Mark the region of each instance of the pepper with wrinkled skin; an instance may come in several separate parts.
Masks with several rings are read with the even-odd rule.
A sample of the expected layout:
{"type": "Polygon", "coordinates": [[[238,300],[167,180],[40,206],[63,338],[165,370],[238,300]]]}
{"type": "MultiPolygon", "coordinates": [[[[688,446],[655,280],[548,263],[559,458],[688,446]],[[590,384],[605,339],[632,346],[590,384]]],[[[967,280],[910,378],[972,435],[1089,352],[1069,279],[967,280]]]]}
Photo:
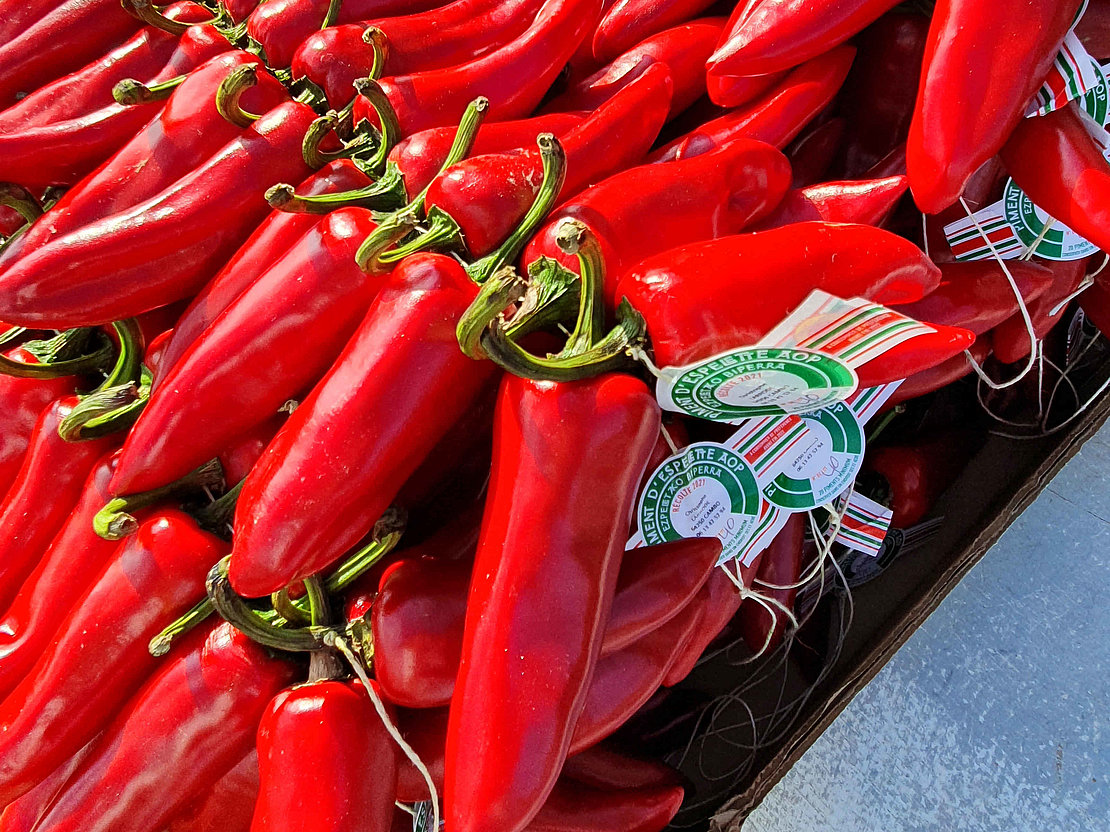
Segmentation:
{"type": "Polygon", "coordinates": [[[392,820],[397,774],[396,747],[360,681],[321,680],[301,685],[279,693],[267,707],[258,729],[260,792],[250,828],[252,832],[314,832],[325,829],[331,832],[388,832],[392,820]]]}
{"type": "Polygon", "coordinates": [[[268,207],[262,196],[275,179],[300,181],[311,172],[300,151],[303,138],[317,116],[308,105],[289,101],[269,111],[209,159],[158,194],[126,210],[91,223],[25,255],[0,274],[0,318],[16,323],[61,328],[122,320],[194,294],[241,244],[265,215],[268,207]]]}
{"type": "Polygon", "coordinates": [[[128,435],[111,488],[115,494],[147,491],[177,479],[211,458],[242,433],[267,420],[288,400],[314,384],[333,362],[360,323],[382,283],[382,277],[365,274],[355,261],[355,251],[377,226],[368,209],[345,208],[326,216],[235,298],[163,375],[144,411],[128,435]],[[234,406],[227,395],[234,390],[234,406]]]}
{"type": "Polygon", "coordinates": [[[750,227],[754,231],[782,227],[796,222],[815,221],[838,222],[882,226],[908,188],[908,180],[903,174],[874,180],[827,182],[789,191],[772,213],[750,227]]]}
{"type": "Polygon", "coordinates": [[[251,747],[266,704],[295,678],[294,666],[276,659],[225,624],[215,627],[200,644],[199,631],[135,695],[92,748],[37,828],[43,832],[140,832],[163,828],[183,806],[207,791],[238,762],[251,747]],[[172,726],[172,730],[151,730],[151,726],[172,726]]]}
{"type": "Polygon", "coordinates": [[[25,793],[109,724],[133,691],[155,668],[158,661],[146,650],[150,639],[203,595],[206,572],[225,552],[225,543],[199,529],[191,517],[173,509],[162,509],[147,520],[136,533],[122,543],[108,566],[75,605],[32,670],[0,706],[0,801],[7,803],[25,793]]]}
{"type": "MultiPolygon", "coordinates": [[[[600,0],[546,0],[530,26],[521,36],[498,49],[458,66],[404,74],[382,79],[380,85],[395,112],[402,136],[407,136],[424,129],[457,123],[469,101],[477,95],[485,95],[489,100],[489,121],[499,121],[525,117],[535,108],[574,50],[596,21],[600,12],[600,0]]],[[[363,95],[355,99],[354,119],[368,118],[375,124],[378,118],[363,95]]]]}
{"type": "Polygon", "coordinates": [[[446,749],[445,800],[448,827],[461,832],[520,832],[536,816],[556,783],[600,652],[637,487],[660,428],[660,410],[644,383],[627,375],[609,374],[577,382],[536,382],[506,375],[499,393],[491,483],[470,592],[461,664],[451,707],[446,749]]]}
{"type": "Polygon", "coordinates": [[[1024,0],[1018,14],[999,16],[997,8],[980,0],[939,0],[933,13],[923,65],[922,76],[907,146],[907,163],[911,190],[921,211],[932,215],[955,203],[968,179],[982,164],[999,151],[1023,118],[1024,110],[1044,80],[1073,21],[1081,0],[1024,0]]]}
{"type": "Polygon", "coordinates": [[[834,98],[847,76],[855,55],[854,47],[843,46],[810,61],[787,75],[758,100],[711,120],[653,152],[649,158],[653,162],[664,162],[700,155],[737,138],[746,138],[764,141],[780,149],[785,148],[834,98]]]}
{"type": "Polygon", "coordinates": [[[738,233],[749,224],[767,215],[780,201],[789,186],[790,168],[783,154],[764,142],[736,139],[706,154],[664,165],[644,165],[619,172],[584,191],[557,210],[525,250],[523,261],[530,264],[543,255],[556,260],[572,271],[579,272],[578,256],[565,253],[556,242],[565,219],[576,219],[588,228],[599,242],[604,268],[605,298],[616,306],[618,281],[633,265],[648,257],[678,246],[738,233]]]}

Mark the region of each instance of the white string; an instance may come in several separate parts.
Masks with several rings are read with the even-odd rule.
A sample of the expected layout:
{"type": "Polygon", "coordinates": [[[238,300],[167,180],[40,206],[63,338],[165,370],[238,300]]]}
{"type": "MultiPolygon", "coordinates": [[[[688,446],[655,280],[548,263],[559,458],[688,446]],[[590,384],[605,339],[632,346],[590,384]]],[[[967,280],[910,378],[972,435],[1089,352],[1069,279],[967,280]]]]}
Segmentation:
{"type": "Polygon", "coordinates": [[[921,216],[923,235],[923,249],[927,258],[931,260],[931,256],[929,244],[928,223],[928,218],[923,212],[921,216]]]}
{"type": "Polygon", "coordinates": [[[1048,222],[1046,222],[1041,231],[1031,244],[1027,247],[1025,253],[1019,259],[1026,262],[1030,261],[1036,253],[1036,250],[1046,237],[1049,232],[1056,222],[1055,218],[1049,217],[1048,222]]]}
{"type": "Polygon", "coordinates": [[[1062,311],[1065,306],[1095,284],[1095,280],[1094,275],[1086,275],[1075,290],[1063,299],[1055,306],[1050,311],[1050,316],[1054,317],[1062,311]]]}
{"type": "Polygon", "coordinates": [[[631,357],[643,363],[650,373],[657,378],[662,378],[663,374],[650,358],[642,347],[636,345],[628,348],[627,351],[631,357]]]}
{"type": "Polygon", "coordinates": [[[380,697],[371,683],[361,663],[342,637],[334,633],[329,633],[326,637],[326,641],[331,641],[347,660],[362,683],[387,731],[408,759],[417,769],[427,784],[431,798],[433,817],[433,830],[439,830],[440,820],[438,794],[431,774],[417,753],[402,737],[399,730],[390,718],[380,697]]]}
{"type": "Polygon", "coordinates": [[[395,807],[403,811],[413,817],[415,817],[416,813],[415,809],[408,805],[399,801],[395,801],[395,807]]]}
{"type": "Polygon", "coordinates": [[[663,437],[673,455],[679,455],[680,450],[668,431],[665,426],[661,424],[660,429],[663,437]]]}

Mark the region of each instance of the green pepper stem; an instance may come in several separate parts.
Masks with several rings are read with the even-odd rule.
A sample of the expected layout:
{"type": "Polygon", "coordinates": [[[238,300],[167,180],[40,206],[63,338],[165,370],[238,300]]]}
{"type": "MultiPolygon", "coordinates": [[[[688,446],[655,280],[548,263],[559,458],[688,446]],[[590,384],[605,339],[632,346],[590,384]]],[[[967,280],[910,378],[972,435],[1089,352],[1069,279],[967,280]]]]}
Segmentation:
{"type": "Polygon", "coordinates": [[[579,309],[575,327],[568,340],[562,355],[579,355],[593,345],[604,325],[604,302],[603,297],[604,267],[597,236],[590,232],[584,224],[577,220],[567,219],[560,224],[556,231],[556,243],[564,253],[578,256],[580,273],[579,288],[579,309]]]}
{"type": "Polygon", "coordinates": [[[303,609],[294,602],[287,588],[271,594],[271,603],[276,613],[284,618],[286,622],[300,626],[308,625],[312,623],[310,612],[303,609]]]}
{"type": "Polygon", "coordinates": [[[40,201],[24,187],[14,183],[0,183],[0,204],[16,210],[28,224],[32,223],[45,212],[40,201]]]}
{"type": "Polygon", "coordinates": [[[198,24],[192,24],[170,19],[163,14],[148,0],[123,0],[122,5],[126,11],[144,23],[176,36],[181,36],[191,25],[207,25],[215,22],[219,19],[216,15],[211,19],[198,24]]]}
{"type": "Polygon", "coordinates": [[[515,340],[534,331],[558,324],[573,315],[579,307],[578,289],[580,277],[552,258],[542,256],[528,265],[529,281],[528,288],[520,305],[505,325],[505,333],[515,340]]]}
{"type": "Polygon", "coordinates": [[[462,230],[456,221],[447,213],[437,206],[433,206],[427,213],[427,217],[421,225],[419,235],[411,241],[383,253],[379,259],[384,263],[395,263],[412,254],[422,251],[430,251],[459,250],[464,248],[462,230]]]}
{"type": "Polygon", "coordinates": [[[372,49],[373,59],[368,77],[375,80],[381,78],[384,73],[389,52],[388,39],[384,32],[377,27],[368,26],[362,36],[362,40],[372,49]]]}
{"type": "Polygon", "coordinates": [[[148,491],[115,498],[108,502],[93,518],[93,528],[97,535],[107,540],[117,540],[135,532],[139,523],[130,513],[167,498],[196,491],[218,489],[223,483],[223,470],[218,460],[212,460],[179,480],[162,487],[148,491]]]}
{"type": "Polygon", "coordinates": [[[58,432],[63,439],[71,442],[100,437],[132,424],[149,396],[150,389],[149,378],[145,386],[137,385],[143,374],[142,359],[144,339],[136,319],[113,323],[118,339],[118,352],[115,365],[98,388],[83,398],[74,409],[59,423],[58,432]],[[136,409],[135,404],[141,399],[143,404],[136,409]]]}
{"type": "Polygon", "coordinates": [[[510,266],[506,266],[493,275],[482,284],[477,296],[461,317],[457,325],[456,334],[462,352],[476,361],[485,357],[481,344],[482,333],[511,305],[521,300],[525,295],[527,286],[523,278],[510,266]]]}
{"type": "Polygon", "coordinates": [[[369,274],[383,274],[389,271],[390,267],[381,261],[381,255],[393,245],[408,235],[415,228],[416,220],[411,216],[398,212],[383,220],[360,246],[355,255],[356,262],[363,271],[369,274]]]}
{"type": "Polygon", "coordinates": [[[326,13],[321,24],[320,29],[325,29],[335,25],[342,5],[342,0],[330,0],[326,13]]]}
{"type": "Polygon", "coordinates": [[[119,104],[125,106],[133,106],[161,101],[167,99],[181,83],[189,76],[182,74],[166,81],[151,85],[147,85],[135,79],[123,79],[114,86],[112,91],[113,99],[119,104]]]}
{"type": "Polygon", "coordinates": [[[243,110],[240,102],[243,94],[249,89],[257,84],[257,74],[260,67],[256,64],[244,64],[231,71],[224,79],[217,90],[215,102],[218,113],[228,122],[242,128],[248,127],[261,117],[243,110]]]}
{"type": "Polygon", "coordinates": [[[336,111],[330,110],[325,115],[315,119],[309,127],[302,141],[302,157],[308,166],[315,169],[322,167],[335,156],[323,152],[320,147],[321,142],[335,129],[339,117],[336,111]]]}
{"type": "Polygon", "coordinates": [[[193,629],[209,617],[216,609],[209,599],[206,598],[196,604],[182,616],[169,625],[148,643],[148,652],[155,657],[165,656],[171,648],[174,641],[193,629]]]}
{"type": "Polygon", "coordinates": [[[324,636],[330,629],[323,627],[313,627],[294,629],[280,629],[248,605],[245,600],[234,592],[228,578],[229,556],[219,561],[210,571],[206,581],[206,591],[217,612],[237,629],[253,640],[268,647],[294,652],[306,652],[322,649],[324,636]]]}
{"type": "Polygon", "coordinates": [[[273,186],[266,194],[266,199],[275,210],[291,213],[324,214],[342,207],[356,206],[381,211],[394,210],[404,205],[406,200],[403,177],[397,165],[389,163],[381,177],[375,182],[367,187],[339,193],[302,196],[297,194],[292,186],[285,183],[273,186]]]}
{"type": "Polygon", "coordinates": [[[85,374],[103,369],[115,356],[115,346],[103,332],[86,328],[78,328],[63,333],[47,342],[28,342],[27,349],[35,354],[33,344],[43,347],[45,353],[63,353],[67,351],[67,345],[93,337],[97,346],[76,357],[59,359],[46,358],[37,363],[25,363],[0,354],[0,374],[23,378],[46,379],[85,374]]]}
{"type": "MultiPolygon", "coordinates": [[[[378,117],[379,145],[375,154],[365,161],[370,170],[378,171],[384,168],[389,153],[401,137],[401,130],[397,113],[384,90],[372,76],[355,80],[354,85],[357,94],[365,98],[378,117]]],[[[375,67],[379,64],[375,54],[375,67]]]]}

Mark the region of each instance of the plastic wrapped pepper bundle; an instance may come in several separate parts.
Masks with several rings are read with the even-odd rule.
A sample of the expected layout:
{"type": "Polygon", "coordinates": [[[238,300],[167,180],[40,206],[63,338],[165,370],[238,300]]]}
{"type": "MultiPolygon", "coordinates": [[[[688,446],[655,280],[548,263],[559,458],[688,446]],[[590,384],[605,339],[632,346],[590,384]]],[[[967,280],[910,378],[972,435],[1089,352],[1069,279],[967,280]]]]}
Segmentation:
{"type": "MultiPolygon", "coordinates": [[[[656,832],[700,799],[681,770],[638,750],[635,731],[714,649],[740,643],[751,657],[789,649],[832,559],[883,557],[916,535],[991,423],[1043,404],[1046,365],[1071,386],[1084,334],[1110,325],[1108,102],[1109,2],[1036,0],[1010,21],[983,0],[940,0],[929,16],[880,0],[699,2],[695,0],[200,0],[156,8],[146,0],[0,3],[0,521],[0,831],[386,832],[444,825],[448,832],[656,832]],[[959,418],[925,418],[957,401],[959,418]]],[[[1052,430],[1060,379],[1030,431],[1052,430]]]]}

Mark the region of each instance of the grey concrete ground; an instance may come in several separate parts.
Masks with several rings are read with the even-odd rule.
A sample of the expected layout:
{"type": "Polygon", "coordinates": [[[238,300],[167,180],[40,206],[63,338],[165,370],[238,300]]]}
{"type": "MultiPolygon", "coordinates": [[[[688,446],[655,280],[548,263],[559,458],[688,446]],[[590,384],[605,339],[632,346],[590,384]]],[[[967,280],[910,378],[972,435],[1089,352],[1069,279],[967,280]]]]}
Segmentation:
{"type": "Polygon", "coordinates": [[[746,822],[744,832],[982,832],[1110,832],[1110,424],[1093,437],[872,682],[838,718],[746,822]]]}

